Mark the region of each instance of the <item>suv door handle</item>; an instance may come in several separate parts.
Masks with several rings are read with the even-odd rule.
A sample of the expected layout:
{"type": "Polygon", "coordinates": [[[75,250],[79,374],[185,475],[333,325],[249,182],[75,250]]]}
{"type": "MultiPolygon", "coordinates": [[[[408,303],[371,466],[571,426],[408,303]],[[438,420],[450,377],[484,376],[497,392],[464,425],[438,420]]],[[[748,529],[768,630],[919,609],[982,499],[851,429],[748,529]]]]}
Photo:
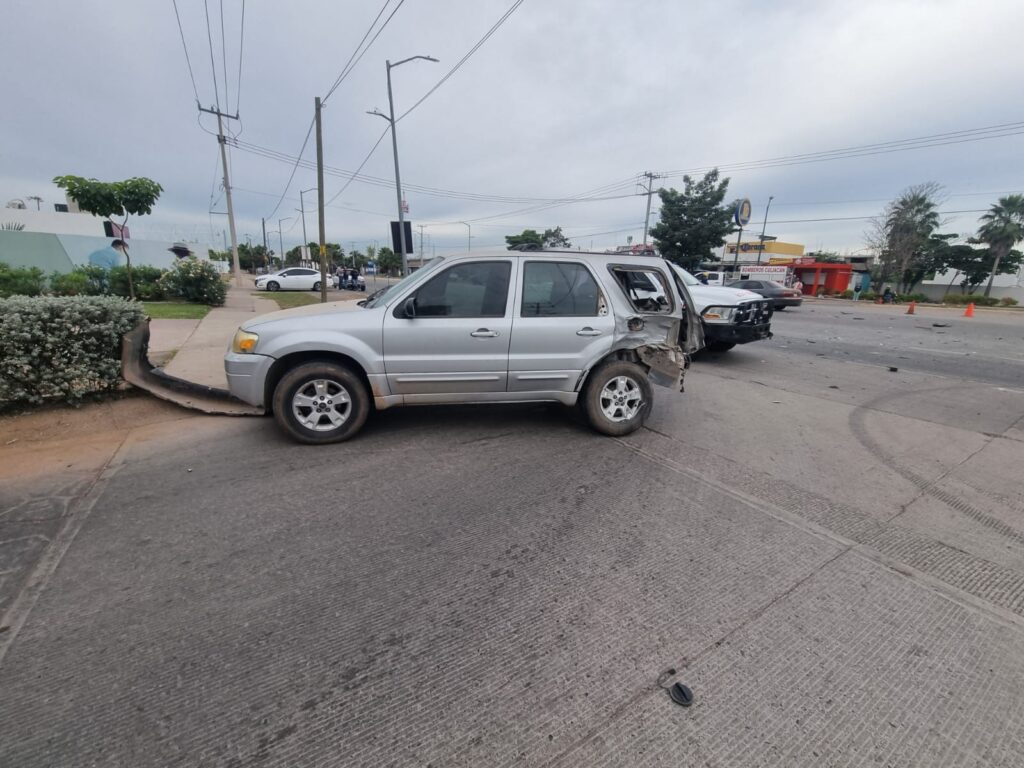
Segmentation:
{"type": "Polygon", "coordinates": [[[576,335],[581,336],[596,336],[601,335],[602,331],[593,329],[593,328],[588,326],[576,331],[576,335]]]}
{"type": "Polygon", "coordinates": [[[479,338],[484,337],[495,337],[499,336],[499,332],[490,330],[485,328],[481,328],[470,333],[471,336],[479,338]]]}

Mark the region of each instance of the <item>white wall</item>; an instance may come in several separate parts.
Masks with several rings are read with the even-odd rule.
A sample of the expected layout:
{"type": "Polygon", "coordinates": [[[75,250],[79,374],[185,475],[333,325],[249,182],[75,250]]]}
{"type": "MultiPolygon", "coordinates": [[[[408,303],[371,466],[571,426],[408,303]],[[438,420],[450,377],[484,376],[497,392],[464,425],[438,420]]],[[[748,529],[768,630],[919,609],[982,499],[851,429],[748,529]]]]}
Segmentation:
{"type": "Polygon", "coordinates": [[[105,237],[103,218],[83,213],[65,213],[44,210],[0,208],[0,225],[9,222],[25,224],[23,231],[56,234],[98,236],[105,237]]]}

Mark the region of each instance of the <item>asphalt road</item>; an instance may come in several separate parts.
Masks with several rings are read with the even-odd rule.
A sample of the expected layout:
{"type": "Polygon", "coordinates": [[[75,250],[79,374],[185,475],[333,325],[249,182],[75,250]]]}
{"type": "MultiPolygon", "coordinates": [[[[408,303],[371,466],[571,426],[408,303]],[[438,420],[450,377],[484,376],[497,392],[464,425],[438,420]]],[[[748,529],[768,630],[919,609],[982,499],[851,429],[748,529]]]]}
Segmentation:
{"type": "Polygon", "coordinates": [[[773,319],[774,343],[799,354],[822,355],[835,359],[902,368],[1013,386],[1023,385],[1021,372],[1024,358],[1024,311],[978,310],[973,318],[963,318],[964,309],[918,307],[913,315],[906,314],[908,307],[846,302],[821,301],[776,313],[773,319]]]}
{"type": "Polygon", "coordinates": [[[6,569],[6,631],[0,631],[0,764],[147,766],[625,766],[1020,765],[1024,760],[1024,449],[1024,390],[1018,356],[1024,314],[950,325],[948,337],[909,324],[889,310],[847,316],[820,303],[776,317],[777,339],[697,361],[682,395],[660,388],[648,428],[621,440],[600,437],[552,407],[428,408],[378,413],[359,440],[320,449],[287,443],[269,419],[203,418],[138,398],[55,419],[44,414],[0,423],[18,443],[0,448],[5,541],[42,541],[30,575],[6,569]],[[696,703],[681,709],[659,686],[659,676],[691,685],[696,703]]]}

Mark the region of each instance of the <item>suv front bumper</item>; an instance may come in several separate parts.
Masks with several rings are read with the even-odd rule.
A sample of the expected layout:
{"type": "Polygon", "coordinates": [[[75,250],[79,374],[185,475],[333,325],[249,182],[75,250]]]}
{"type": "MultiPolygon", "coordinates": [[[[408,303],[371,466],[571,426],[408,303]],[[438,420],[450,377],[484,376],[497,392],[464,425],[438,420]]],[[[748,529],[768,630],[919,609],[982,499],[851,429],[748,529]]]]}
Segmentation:
{"type": "Polygon", "coordinates": [[[266,407],[264,400],[267,375],[275,359],[269,356],[249,353],[244,355],[228,351],[224,358],[225,371],[230,393],[235,397],[254,406],[266,407]]]}

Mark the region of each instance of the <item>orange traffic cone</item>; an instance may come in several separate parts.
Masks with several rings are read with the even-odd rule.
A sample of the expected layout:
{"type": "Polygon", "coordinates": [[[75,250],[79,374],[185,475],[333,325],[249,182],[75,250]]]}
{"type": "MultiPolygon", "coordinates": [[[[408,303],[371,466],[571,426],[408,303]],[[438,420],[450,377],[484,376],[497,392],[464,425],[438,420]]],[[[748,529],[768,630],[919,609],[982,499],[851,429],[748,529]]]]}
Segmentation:
{"type": "Polygon", "coordinates": [[[911,315],[915,315],[916,304],[916,300],[912,300],[907,310],[906,314],[911,315]]]}
{"type": "Polygon", "coordinates": [[[971,318],[974,317],[975,306],[973,302],[968,304],[968,305],[963,316],[967,318],[971,318]]]}

